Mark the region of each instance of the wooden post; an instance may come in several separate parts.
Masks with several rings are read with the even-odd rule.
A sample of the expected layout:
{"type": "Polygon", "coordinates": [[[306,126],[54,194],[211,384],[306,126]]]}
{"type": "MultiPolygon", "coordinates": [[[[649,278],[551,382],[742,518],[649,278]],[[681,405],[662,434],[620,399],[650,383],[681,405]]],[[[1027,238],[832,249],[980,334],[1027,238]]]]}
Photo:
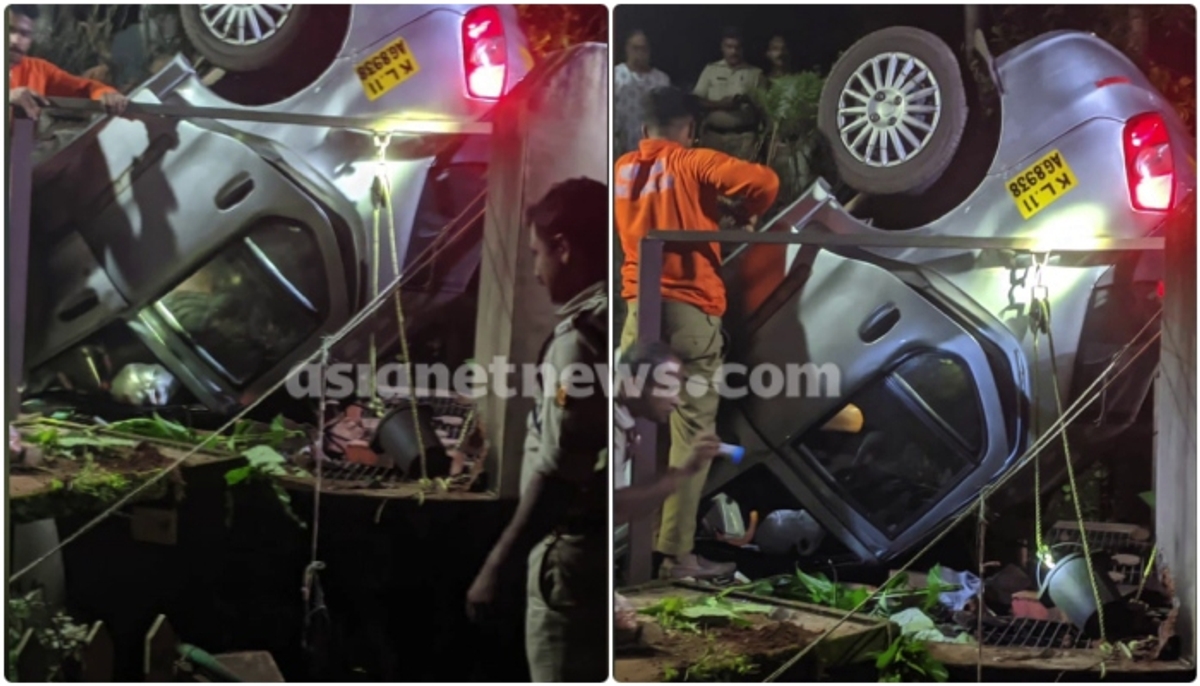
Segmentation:
{"type": "Polygon", "coordinates": [[[1183,657],[1194,661],[1196,657],[1196,490],[1197,486],[1196,399],[1196,218],[1194,197],[1189,199],[1185,220],[1168,225],[1166,233],[1165,274],[1160,367],[1156,391],[1156,441],[1155,452],[1156,534],[1161,566],[1173,580],[1179,613],[1176,628],[1181,640],[1183,657]]]}
{"type": "Polygon", "coordinates": [[[81,657],[82,668],[81,673],[81,681],[92,683],[105,683],[114,681],[114,644],[111,636],[103,622],[97,621],[88,633],[81,657]]]}
{"type": "Polygon", "coordinates": [[[175,682],[176,672],[175,664],[178,657],[178,650],[179,640],[165,615],[159,615],[146,635],[144,646],[144,659],[143,668],[146,681],[160,683],[175,682]]]}
{"type": "Polygon", "coordinates": [[[18,681],[27,682],[47,682],[51,665],[51,656],[34,634],[33,629],[27,629],[9,657],[13,662],[13,667],[18,681]]]}

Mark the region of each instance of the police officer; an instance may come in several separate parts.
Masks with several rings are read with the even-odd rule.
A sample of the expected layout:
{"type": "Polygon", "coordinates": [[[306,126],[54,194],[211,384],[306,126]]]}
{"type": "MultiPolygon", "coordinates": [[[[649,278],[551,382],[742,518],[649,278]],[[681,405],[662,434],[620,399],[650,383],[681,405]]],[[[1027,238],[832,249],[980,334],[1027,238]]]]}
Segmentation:
{"type": "Polygon", "coordinates": [[[721,46],[723,58],[707,65],[701,74],[693,91],[706,111],[701,128],[700,146],[716,149],[743,160],[752,161],[755,155],[755,145],[760,118],[751,97],[761,84],[762,70],[745,62],[742,36],[738,28],[730,27],[723,30],[721,46]]]}
{"type": "Polygon", "coordinates": [[[491,604],[503,569],[528,555],[526,647],[533,682],[601,682],[608,677],[608,566],[610,539],[608,535],[607,402],[601,377],[608,350],[607,240],[609,195],[604,183],[579,177],[556,185],[526,213],[536,278],[547,290],[561,320],[547,340],[539,357],[542,390],[529,419],[522,472],[521,497],[519,507],[467,593],[467,613],[477,621],[491,604]]]}

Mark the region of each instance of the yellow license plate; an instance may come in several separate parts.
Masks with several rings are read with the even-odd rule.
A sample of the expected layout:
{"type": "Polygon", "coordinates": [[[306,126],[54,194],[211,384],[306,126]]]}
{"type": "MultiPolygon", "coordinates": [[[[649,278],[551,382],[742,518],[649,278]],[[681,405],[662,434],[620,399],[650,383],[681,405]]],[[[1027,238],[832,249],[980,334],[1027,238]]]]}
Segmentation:
{"type": "Polygon", "coordinates": [[[398,38],[382,49],[371,55],[357,65],[356,72],[366,95],[372,102],[409,79],[419,71],[419,65],[403,38],[398,38]]]}
{"type": "Polygon", "coordinates": [[[1023,218],[1027,220],[1075,188],[1078,184],[1077,180],[1062,154],[1056,150],[1044,156],[1008,182],[1008,189],[1023,218]]]}

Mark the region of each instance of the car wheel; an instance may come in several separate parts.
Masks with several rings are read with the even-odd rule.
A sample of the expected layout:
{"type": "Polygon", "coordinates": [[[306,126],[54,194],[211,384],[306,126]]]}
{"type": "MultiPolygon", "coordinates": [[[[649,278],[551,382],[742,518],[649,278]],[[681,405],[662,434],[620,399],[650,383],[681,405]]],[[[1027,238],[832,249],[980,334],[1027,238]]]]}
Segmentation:
{"type": "Polygon", "coordinates": [[[825,82],[819,103],[818,128],[828,141],[841,180],[862,193],[874,195],[913,194],[926,190],[946,171],[962,139],[967,118],[966,97],[958,62],[953,52],[939,37],[912,27],[892,27],[872,33],[857,42],[838,59],[825,82]]]}
{"type": "Polygon", "coordinates": [[[185,33],[197,51],[214,65],[231,72],[253,71],[277,65],[287,56],[312,13],[312,5],[285,5],[243,4],[223,5],[180,5],[181,23],[185,33]]]}

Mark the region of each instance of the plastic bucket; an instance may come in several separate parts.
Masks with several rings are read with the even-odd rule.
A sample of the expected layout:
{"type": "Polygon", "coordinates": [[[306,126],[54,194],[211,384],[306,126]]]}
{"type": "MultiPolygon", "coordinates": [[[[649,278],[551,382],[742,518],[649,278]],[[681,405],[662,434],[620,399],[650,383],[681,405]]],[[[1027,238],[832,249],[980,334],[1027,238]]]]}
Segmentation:
{"type": "Polygon", "coordinates": [[[413,419],[411,403],[404,403],[390,410],[380,421],[374,441],[374,449],[391,459],[394,466],[410,478],[421,478],[420,458],[421,448],[417,440],[418,427],[426,458],[427,475],[432,478],[447,476],[450,472],[451,460],[433,426],[432,409],[426,406],[418,406],[416,424],[413,419]]]}
{"type": "MultiPolygon", "coordinates": [[[[1042,576],[1039,591],[1044,604],[1059,608],[1067,618],[1089,638],[1099,638],[1100,634],[1095,592],[1090,581],[1087,561],[1082,552],[1073,552],[1064,557],[1042,576]]],[[[1110,560],[1106,554],[1097,552],[1092,554],[1092,565],[1096,572],[1096,586],[1104,611],[1104,621],[1108,640],[1127,636],[1133,623],[1132,612],[1107,573],[1110,560]]]]}

